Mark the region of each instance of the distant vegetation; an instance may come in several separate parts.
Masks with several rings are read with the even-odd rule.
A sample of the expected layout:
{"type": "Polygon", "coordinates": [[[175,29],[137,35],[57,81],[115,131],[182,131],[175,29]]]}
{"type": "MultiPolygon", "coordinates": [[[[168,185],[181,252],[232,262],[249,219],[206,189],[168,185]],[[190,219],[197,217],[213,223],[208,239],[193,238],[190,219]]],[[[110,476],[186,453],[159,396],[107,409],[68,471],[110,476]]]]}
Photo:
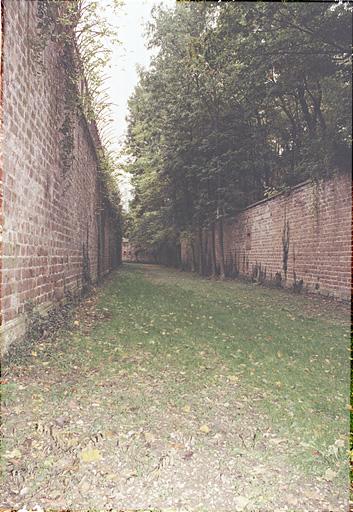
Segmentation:
{"type": "Polygon", "coordinates": [[[127,169],[132,175],[135,193],[128,222],[129,235],[140,245],[154,250],[177,242],[181,236],[192,236],[203,227],[213,227],[216,221],[234,213],[248,204],[308,179],[317,179],[349,170],[351,157],[351,6],[326,2],[294,3],[271,2],[193,3],[184,2],[169,10],[157,8],[149,32],[149,46],[159,50],[148,71],[141,70],[139,83],[129,103],[129,127],[127,141],[127,151],[130,157],[127,169]]]}

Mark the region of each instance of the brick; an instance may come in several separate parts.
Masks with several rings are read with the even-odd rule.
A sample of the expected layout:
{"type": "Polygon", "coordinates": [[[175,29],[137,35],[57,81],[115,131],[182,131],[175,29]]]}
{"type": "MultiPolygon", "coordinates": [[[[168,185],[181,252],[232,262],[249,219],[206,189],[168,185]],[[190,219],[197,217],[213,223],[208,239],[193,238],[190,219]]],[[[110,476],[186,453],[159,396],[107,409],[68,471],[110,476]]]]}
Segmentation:
{"type": "Polygon", "coordinates": [[[61,139],[60,128],[64,115],[63,93],[54,84],[62,82],[57,49],[54,43],[45,49],[45,67],[42,73],[37,73],[30,59],[25,58],[37,26],[37,2],[18,0],[5,2],[3,51],[4,94],[3,98],[4,164],[0,171],[0,201],[3,200],[3,209],[0,213],[3,224],[3,245],[1,283],[7,296],[2,301],[1,309],[5,323],[24,310],[27,301],[32,300],[39,304],[48,300],[58,300],[63,296],[64,283],[70,283],[71,291],[79,293],[84,283],[84,261],[88,265],[91,281],[95,282],[120,261],[120,244],[111,208],[104,195],[104,188],[97,170],[96,136],[84,118],[77,116],[75,124],[75,134],[74,163],[66,178],[62,174],[59,158],[61,139]],[[98,244],[99,232],[104,233],[105,244],[98,244]],[[97,203],[103,208],[101,215],[96,215],[97,203]]]}
{"type": "MultiPolygon", "coordinates": [[[[242,275],[251,276],[256,269],[267,273],[265,277],[281,273],[283,283],[285,275],[283,265],[283,250],[282,239],[285,220],[289,222],[289,248],[287,266],[287,279],[284,284],[289,287],[293,285],[295,272],[297,280],[303,279],[304,286],[308,291],[332,295],[338,298],[346,299],[350,298],[351,232],[351,179],[344,175],[335,177],[322,183],[317,205],[317,213],[313,214],[312,185],[307,183],[293,189],[289,195],[282,195],[249,207],[235,217],[224,221],[224,250],[226,263],[233,259],[233,271],[237,270],[242,275]],[[319,282],[320,288],[315,287],[319,282]]],[[[185,268],[191,269],[192,254],[190,246],[186,241],[182,241],[181,248],[182,263],[185,268]]],[[[210,232],[204,229],[204,244],[208,239],[208,250],[204,257],[210,272],[210,232]]],[[[216,255],[219,262],[220,252],[218,236],[216,231],[216,255]]]]}

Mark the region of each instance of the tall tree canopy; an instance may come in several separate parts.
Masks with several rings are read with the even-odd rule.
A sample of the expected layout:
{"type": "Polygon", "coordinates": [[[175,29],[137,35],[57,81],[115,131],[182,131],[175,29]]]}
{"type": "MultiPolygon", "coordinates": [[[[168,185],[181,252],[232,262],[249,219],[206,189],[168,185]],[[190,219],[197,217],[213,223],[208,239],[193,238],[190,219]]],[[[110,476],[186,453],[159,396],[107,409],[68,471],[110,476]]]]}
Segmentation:
{"type": "Polygon", "coordinates": [[[179,240],[180,235],[192,237],[204,227],[211,227],[225,216],[231,215],[248,204],[309,178],[318,178],[349,170],[350,163],[351,139],[351,7],[321,2],[303,4],[278,2],[192,3],[184,2],[169,10],[157,8],[149,32],[149,46],[159,50],[148,71],[140,70],[140,80],[129,103],[129,125],[126,146],[130,157],[127,169],[133,176],[135,195],[131,208],[130,232],[135,241],[146,247],[156,249],[179,240]]]}

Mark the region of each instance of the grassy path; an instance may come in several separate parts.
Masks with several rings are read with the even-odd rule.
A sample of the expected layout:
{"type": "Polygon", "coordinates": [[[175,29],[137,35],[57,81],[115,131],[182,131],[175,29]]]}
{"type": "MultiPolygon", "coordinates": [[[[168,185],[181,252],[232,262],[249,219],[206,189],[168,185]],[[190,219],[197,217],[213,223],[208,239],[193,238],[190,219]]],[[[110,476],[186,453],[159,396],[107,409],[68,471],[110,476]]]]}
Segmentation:
{"type": "Polygon", "coordinates": [[[3,399],[3,477],[0,508],[39,505],[46,509],[166,509],[228,511],[320,510],[347,511],[348,471],[346,460],[348,447],[349,353],[348,313],[340,306],[238,282],[214,282],[184,273],[155,266],[127,265],[109,277],[95,297],[88,298],[77,310],[72,328],[53,341],[42,340],[32,351],[29,359],[19,360],[6,369],[3,399]]]}

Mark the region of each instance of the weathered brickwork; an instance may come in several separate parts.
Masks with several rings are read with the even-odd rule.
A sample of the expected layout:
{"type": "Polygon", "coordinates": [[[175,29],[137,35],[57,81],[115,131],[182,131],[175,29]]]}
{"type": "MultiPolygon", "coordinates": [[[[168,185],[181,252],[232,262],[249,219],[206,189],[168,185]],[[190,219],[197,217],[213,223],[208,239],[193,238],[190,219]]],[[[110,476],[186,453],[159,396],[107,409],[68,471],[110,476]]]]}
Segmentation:
{"type": "MultiPolygon", "coordinates": [[[[1,256],[2,252],[2,245],[3,223],[3,144],[4,140],[3,133],[3,0],[0,0],[0,276],[2,271],[2,260],[1,256]]],[[[0,301],[2,294],[2,282],[0,277],[0,301]]],[[[1,307],[0,309],[0,326],[2,322],[1,307]]]]}
{"type": "MultiPolygon", "coordinates": [[[[289,193],[285,193],[248,207],[234,218],[227,220],[224,224],[224,250],[226,275],[231,276],[237,275],[250,277],[256,281],[315,292],[341,299],[350,299],[351,287],[351,179],[347,176],[338,176],[330,180],[316,184],[309,182],[296,187],[289,193]]],[[[206,272],[210,272],[211,250],[211,233],[203,231],[203,253],[206,272]]],[[[192,253],[190,244],[184,241],[182,245],[182,263],[185,268],[192,269],[192,253]]],[[[219,271],[220,251],[219,231],[216,225],[216,252],[217,266],[219,271]]],[[[198,253],[197,244],[194,250],[198,253]]],[[[194,262],[198,260],[197,253],[194,262]]]]}
{"type": "Polygon", "coordinates": [[[36,62],[31,46],[37,27],[37,1],[5,0],[4,5],[3,83],[4,89],[3,114],[4,127],[3,210],[4,216],[1,284],[2,288],[2,350],[24,334],[26,307],[30,304],[45,310],[70,293],[78,293],[90,282],[94,282],[120,262],[119,236],[115,215],[104,194],[104,188],[98,169],[96,128],[80,115],[75,117],[73,160],[71,168],[63,173],[60,145],[62,141],[63,97],[61,74],[55,43],[49,43],[43,53],[43,68],[36,62]]]}

